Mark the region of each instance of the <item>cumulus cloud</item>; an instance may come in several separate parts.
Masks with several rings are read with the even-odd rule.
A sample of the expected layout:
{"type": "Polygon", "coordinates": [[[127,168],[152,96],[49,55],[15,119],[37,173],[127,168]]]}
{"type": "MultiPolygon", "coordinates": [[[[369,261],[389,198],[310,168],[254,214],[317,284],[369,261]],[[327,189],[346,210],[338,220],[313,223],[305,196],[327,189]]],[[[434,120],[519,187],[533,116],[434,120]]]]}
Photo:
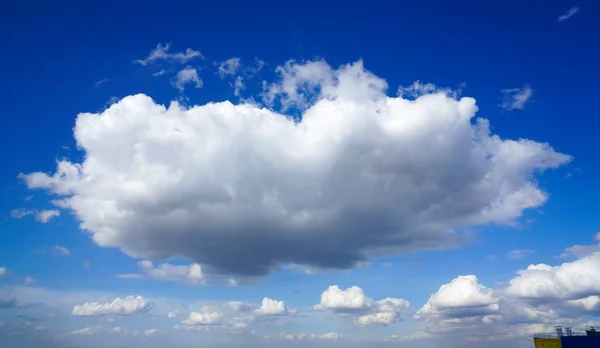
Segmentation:
{"type": "Polygon", "coordinates": [[[510,259],[520,259],[530,255],[534,253],[532,250],[520,249],[516,249],[511,251],[507,254],[507,257],[510,259]]]}
{"type": "Polygon", "coordinates": [[[79,305],[75,305],[72,310],[71,314],[77,316],[95,316],[116,315],[123,316],[147,313],[153,308],[154,304],[149,300],[141,296],[128,296],[124,298],[116,298],[113,302],[106,303],[90,302],[79,305]]]}
{"type": "Polygon", "coordinates": [[[52,248],[53,251],[58,254],[64,256],[70,256],[71,254],[70,250],[65,247],[58,245],[54,245],[52,248]]]}
{"type": "Polygon", "coordinates": [[[283,301],[279,301],[275,300],[265,297],[262,301],[261,306],[257,309],[255,313],[262,315],[281,315],[288,314],[288,309],[283,301]]]}
{"type": "Polygon", "coordinates": [[[11,217],[18,219],[22,219],[22,218],[32,214],[36,221],[43,223],[47,223],[55,217],[60,216],[60,211],[55,209],[47,210],[34,210],[16,209],[11,212],[11,217]]]}
{"type": "Polygon", "coordinates": [[[590,324],[585,322],[585,318],[600,313],[600,268],[597,263],[600,259],[600,253],[596,253],[571,262],[556,266],[542,264],[529,266],[524,270],[517,271],[518,276],[510,280],[507,285],[501,285],[494,289],[486,287],[474,275],[460,276],[440,288],[414,316],[423,323],[421,329],[409,336],[395,338],[402,339],[429,339],[442,337],[447,340],[452,338],[484,341],[491,340],[503,340],[528,337],[535,333],[552,332],[555,325],[570,326],[580,328],[590,324]]]}
{"type": "Polygon", "coordinates": [[[570,18],[581,11],[579,6],[575,6],[571,8],[563,14],[559,16],[557,20],[559,23],[564,21],[570,18]]]}
{"type": "Polygon", "coordinates": [[[355,324],[360,326],[381,325],[388,325],[397,321],[397,315],[410,306],[409,302],[400,298],[387,298],[377,301],[372,300],[366,296],[361,288],[354,286],[344,290],[340,289],[337,285],[333,285],[321,294],[321,299],[319,304],[313,306],[313,310],[330,310],[337,314],[353,316],[355,324]]]}
{"type": "Polygon", "coordinates": [[[474,98],[464,97],[457,100],[445,93],[425,94],[414,100],[386,96],[387,82],[366,70],[361,61],[334,69],[323,61],[301,63],[289,62],[277,69],[281,79],[267,86],[265,96],[276,104],[304,110],[300,121],[269,109],[248,104],[212,103],[185,108],[175,102],[163,107],[144,94],[126,97],[102,112],[78,114],[74,129],[74,137],[85,154],[82,162],[58,160],[56,171],[49,175],[42,171],[20,175],[30,189],[44,189],[61,197],[53,202],[73,213],[99,246],[119,248],[135,258],[162,259],[186,257],[202,266],[203,273],[239,276],[262,276],[280,268],[296,265],[321,269],[347,269],[374,258],[409,251],[453,247],[468,239],[463,230],[490,224],[513,224],[526,210],[542,206],[548,195],[538,186],[534,175],[567,163],[571,157],[554,151],[550,145],[525,139],[510,140],[491,133],[487,119],[475,118],[477,107],[474,98]]]}
{"type": "Polygon", "coordinates": [[[525,85],[523,88],[504,89],[501,91],[503,100],[500,107],[508,111],[518,109],[520,110],[524,108],[526,103],[529,101],[532,96],[533,92],[529,85],[525,85]]]}
{"type": "Polygon", "coordinates": [[[204,56],[198,51],[188,48],[183,52],[169,53],[170,43],[159,43],[154,50],[152,50],[146,58],[137,60],[135,62],[144,66],[162,61],[170,62],[174,62],[183,64],[191,60],[196,59],[204,59],[204,56]]]}
{"type": "Polygon", "coordinates": [[[508,295],[519,298],[542,301],[565,300],[577,300],[600,295],[600,252],[594,253],[572,262],[566,262],[558,266],[552,266],[545,264],[530,265],[524,270],[518,271],[518,276],[510,281],[510,284],[507,290],[508,295]]]}
{"type": "Polygon", "coordinates": [[[493,290],[482,285],[476,276],[471,275],[457,277],[449,283],[441,286],[439,290],[431,296],[425,305],[415,313],[416,318],[431,320],[447,320],[469,318],[479,316],[492,315],[498,313],[499,308],[498,299],[493,290]]]}
{"type": "Polygon", "coordinates": [[[194,88],[202,88],[204,82],[199,78],[197,70],[198,69],[188,66],[178,72],[172,81],[172,85],[176,88],[183,92],[187,84],[192,84],[194,88]]]}
{"type": "MultiPolygon", "coordinates": [[[[214,304],[206,304],[201,307],[201,311],[197,312],[191,312],[187,319],[183,320],[175,327],[179,329],[209,331],[218,329],[237,330],[246,328],[249,324],[264,321],[268,321],[272,318],[278,318],[295,314],[298,310],[288,308],[284,302],[264,297],[259,307],[250,303],[237,301],[232,301],[214,304]]],[[[169,313],[169,317],[175,318],[179,313],[169,313]]]]}

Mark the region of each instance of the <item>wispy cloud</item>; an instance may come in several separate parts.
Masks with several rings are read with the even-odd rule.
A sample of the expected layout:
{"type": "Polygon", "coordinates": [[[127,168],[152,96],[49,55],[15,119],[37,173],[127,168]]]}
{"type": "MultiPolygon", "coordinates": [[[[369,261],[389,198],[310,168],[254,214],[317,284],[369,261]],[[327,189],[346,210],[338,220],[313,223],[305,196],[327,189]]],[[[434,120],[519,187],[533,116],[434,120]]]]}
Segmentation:
{"type": "Polygon", "coordinates": [[[204,60],[204,57],[201,52],[188,48],[184,52],[180,52],[172,53],[168,52],[170,48],[170,43],[163,44],[159,43],[155,49],[150,52],[148,56],[144,59],[139,59],[134,62],[145,66],[156,62],[161,60],[166,61],[173,62],[177,62],[183,64],[193,59],[199,58],[204,60]]]}
{"type": "Polygon", "coordinates": [[[188,66],[177,73],[173,81],[172,80],[172,85],[178,89],[183,92],[187,84],[193,84],[195,88],[201,88],[203,85],[203,81],[199,78],[198,74],[197,69],[188,66]]]}
{"type": "Polygon", "coordinates": [[[525,257],[534,253],[535,252],[531,250],[515,249],[517,250],[513,250],[508,253],[507,256],[510,259],[520,259],[525,257]]]}
{"type": "Polygon", "coordinates": [[[95,82],[94,84],[97,89],[99,87],[103,84],[110,82],[111,80],[107,78],[105,78],[95,82]]]}
{"type": "Polygon", "coordinates": [[[53,251],[58,254],[64,256],[70,256],[71,254],[70,250],[65,247],[58,245],[54,245],[52,248],[53,251]]]}
{"type": "Polygon", "coordinates": [[[504,89],[501,91],[503,100],[499,106],[504,109],[507,110],[523,109],[525,105],[530,99],[533,93],[532,89],[529,85],[525,85],[523,88],[504,89]]]}
{"type": "Polygon", "coordinates": [[[562,22],[570,18],[576,14],[580,12],[580,7],[576,6],[575,6],[571,8],[566,12],[560,16],[558,17],[557,22],[562,22]]]}
{"type": "Polygon", "coordinates": [[[156,77],[161,76],[167,73],[167,70],[163,69],[161,69],[161,70],[152,74],[152,75],[156,77]]]}
{"type": "Polygon", "coordinates": [[[60,211],[56,210],[34,210],[16,209],[11,212],[11,217],[18,219],[21,219],[29,215],[32,215],[38,221],[42,223],[47,223],[55,217],[60,216],[60,211]]]}

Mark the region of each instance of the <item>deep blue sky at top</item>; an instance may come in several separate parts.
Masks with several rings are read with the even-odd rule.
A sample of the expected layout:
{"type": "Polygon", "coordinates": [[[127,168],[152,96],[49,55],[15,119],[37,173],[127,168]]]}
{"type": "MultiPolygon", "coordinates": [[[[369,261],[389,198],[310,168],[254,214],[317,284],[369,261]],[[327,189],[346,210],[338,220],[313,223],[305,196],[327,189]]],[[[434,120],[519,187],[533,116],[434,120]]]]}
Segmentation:
{"type": "MultiPolygon", "coordinates": [[[[536,216],[538,233],[517,237],[518,242],[532,242],[542,239],[558,249],[576,243],[588,243],[598,226],[595,221],[600,205],[598,138],[599,122],[598,81],[600,74],[600,23],[596,20],[600,7],[597,1],[581,2],[581,12],[561,24],[556,18],[578,3],[570,1],[363,1],[269,1],[258,2],[225,1],[3,1],[0,7],[0,101],[0,155],[3,159],[0,174],[0,206],[3,220],[9,219],[10,210],[18,207],[28,192],[16,178],[18,173],[54,169],[53,159],[67,155],[62,146],[73,147],[72,129],[76,115],[81,112],[98,112],[112,96],[120,97],[143,92],[163,104],[177,98],[177,91],[164,79],[153,77],[149,69],[132,63],[143,57],[160,42],[172,42],[173,51],[181,51],[188,47],[201,51],[206,57],[206,73],[199,71],[205,88],[185,90],[191,104],[235,98],[225,83],[218,82],[212,63],[236,56],[248,61],[257,57],[267,62],[266,72],[289,59],[325,58],[333,67],[363,58],[366,68],[386,79],[393,95],[398,85],[408,85],[417,80],[453,87],[465,82],[464,95],[475,97],[480,108],[479,116],[490,118],[493,132],[508,138],[526,138],[550,143],[557,150],[574,156],[575,160],[568,168],[548,175],[549,183],[540,183],[552,193],[543,216],[536,216]],[[524,109],[508,113],[498,108],[501,89],[522,87],[526,83],[534,89],[533,101],[524,109]],[[108,83],[95,88],[95,82],[110,78],[108,83]],[[574,243],[565,243],[565,232],[574,243]],[[563,179],[576,168],[573,178],[563,179]]],[[[490,237],[489,243],[495,243],[504,237],[499,234],[490,237]]]]}

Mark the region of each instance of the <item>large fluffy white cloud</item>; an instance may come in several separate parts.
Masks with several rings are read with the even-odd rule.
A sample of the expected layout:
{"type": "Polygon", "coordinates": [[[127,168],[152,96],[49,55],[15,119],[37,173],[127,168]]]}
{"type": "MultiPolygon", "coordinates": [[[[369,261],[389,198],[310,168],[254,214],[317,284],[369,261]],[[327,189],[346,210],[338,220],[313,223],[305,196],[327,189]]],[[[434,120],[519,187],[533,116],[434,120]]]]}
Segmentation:
{"type": "Polygon", "coordinates": [[[571,157],[555,152],[549,145],[525,139],[509,141],[491,133],[487,119],[475,118],[477,108],[474,98],[459,98],[433,89],[414,100],[386,96],[387,82],[365,70],[361,62],[333,68],[321,60],[302,64],[291,62],[277,69],[282,79],[266,86],[264,97],[271,103],[303,111],[300,123],[273,110],[249,104],[213,103],[186,108],[173,101],[168,107],[156,104],[151,98],[142,94],[126,97],[100,113],[79,113],[73,130],[78,147],[86,153],[82,162],[60,160],[54,173],[37,172],[21,175],[30,189],[45,189],[59,196],[53,203],[74,213],[99,246],[119,248],[133,257],[158,258],[186,257],[203,266],[203,273],[261,276],[286,265],[299,265],[318,268],[350,268],[368,259],[410,250],[443,248],[465,241],[462,229],[492,223],[513,223],[525,210],[543,205],[547,198],[532,175],[567,163],[571,157]]]}
{"type": "Polygon", "coordinates": [[[117,298],[113,301],[108,303],[90,302],[79,305],[75,305],[72,310],[72,315],[79,316],[93,316],[116,315],[122,316],[146,313],[152,309],[153,303],[149,300],[141,296],[128,296],[124,298],[117,298]]]}
{"type": "Polygon", "coordinates": [[[499,308],[498,299],[493,290],[481,284],[476,276],[471,275],[457,277],[447,284],[441,286],[439,290],[431,296],[427,302],[415,315],[417,318],[424,317],[432,317],[440,320],[445,319],[464,318],[478,316],[492,315],[498,313],[499,308]]]}
{"type": "Polygon", "coordinates": [[[566,262],[558,266],[552,266],[545,264],[530,265],[524,270],[518,271],[519,276],[511,280],[507,292],[510,296],[532,300],[548,301],[557,300],[579,300],[587,297],[600,295],[600,252],[599,251],[572,262],[566,262]]]}
{"type": "Polygon", "coordinates": [[[312,310],[331,310],[335,313],[342,315],[350,315],[354,317],[354,323],[361,326],[380,325],[388,325],[396,321],[398,314],[409,307],[410,303],[403,299],[390,297],[377,301],[366,296],[361,288],[354,286],[344,290],[340,289],[337,285],[333,285],[322,293],[320,303],[314,306],[312,310]]]}

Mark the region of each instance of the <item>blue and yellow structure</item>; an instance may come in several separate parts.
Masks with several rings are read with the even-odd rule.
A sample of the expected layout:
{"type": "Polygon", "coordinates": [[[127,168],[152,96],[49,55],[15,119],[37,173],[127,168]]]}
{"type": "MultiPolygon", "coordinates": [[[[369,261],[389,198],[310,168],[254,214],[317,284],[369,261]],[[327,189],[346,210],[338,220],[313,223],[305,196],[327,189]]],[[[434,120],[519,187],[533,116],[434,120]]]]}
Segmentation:
{"type": "Polygon", "coordinates": [[[556,329],[556,333],[535,334],[533,338],[535,348],[600,348],[600,331],[598,331],[592,327],[584,332],[573,332],[570,327],[565,328],[565,332],[563,334],[563,328],[559,326],[556,329]]]}

